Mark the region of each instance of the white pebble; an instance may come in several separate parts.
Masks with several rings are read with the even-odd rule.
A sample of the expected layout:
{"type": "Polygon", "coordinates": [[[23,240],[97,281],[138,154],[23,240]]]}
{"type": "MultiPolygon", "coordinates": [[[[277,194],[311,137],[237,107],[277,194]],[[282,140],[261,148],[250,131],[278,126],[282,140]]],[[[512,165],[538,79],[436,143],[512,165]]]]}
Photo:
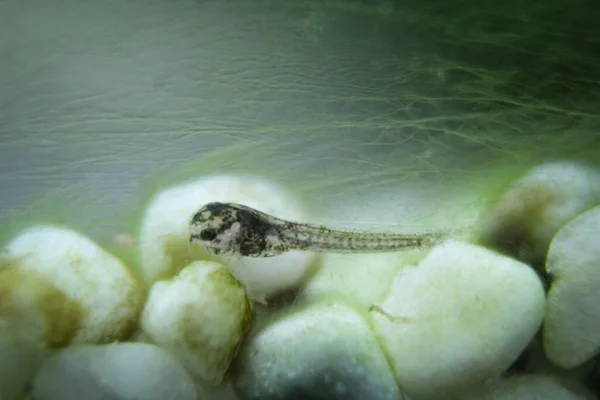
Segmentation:
{"type": "Polygon", "coordinates": [[[553,280],[548,295],[548,302],[543,334],[545,351],[549,359],[558,366],[565,368],[573,368],[583,363],[600,352],[600,248],[599,244],[600,234],[600,207],[596,207],[575,218],[562,228],[551,243],[546,266],[547,271],[553,280]]]}
{"type": "Polygon", "coordinates": [[[163,350],[151,345],[135,343],[126,343],[100,346],[76,346],[62,350],[46,362],[34,381],[33,396],[36,400],[100,400],[104,399],[119,400],[141,399],[148,400],[197,400],[197,394],[193,383],[184,369],[173,357],[163,350]]]}
{"type": "Polygon", "coordinates": [[[402,397],[386,359],[369,326],[363,317],[350,307],[340,304],[317,304],[294,312],[277,320],[250,338],[248,344],[238,358],[232,375],[237,391],[244,400],[269,400],[295,398],[338,398],[362,400],[398,400],[402,397]]]}
{"type": "Polygon", "coordinates": [[[49,346],[61,346],[69,344],[103,343],[125,338],[136,329],[138,315],[142,308],[145,294],[142,285],[128,268],[121,261],[81,234],[68,229],[50,226],[37,226],[20,234],[7,245],[3,261],[5,268],[0,274],[0,317],[16,327],[37,335],[49,346]]]}
{"type": "Polygon", "coordinates": [[[209,253],[201,245],[189,243],[189,224],[194,213],[207,203],[215,201],[239,203],[285,219],[300,221],[305,221],[307,216],[299,201],[280,187],[264,179],[251,176],[215,175],[167,188],[152,198],[146,210],[141,230],[139,245],[142,273],[149,283],[173,276],[192,261],[201,260],[215,260],[225,264],[246,287],[249,295],[252,299],[263,302],[274,295],[302,284],[315,263],[316,256],[308,252],[291,251],[277,257],[260,259],[225,257],[217,257],[209,253]]]}
{"type": "Polygon", "coordinates": [[[394,319],[380,313],[373,313],[375,330],[391,361],[399,383],[409,396],[419,399],[436,399],[443,395],[456,395],[498,376],[514,361],[534,336],[543,321],[545,301],[543,287],[536,273],[526,265],[481,247],[456,241],[450,241],[433,249],[419,265],[402,269],[395,279],[389,296],[379,307],[394,319]],[[399,318],[410,318],[406,322],[399,318]]]}
{"type": "Polygon", "coordinates": [[[250,329],[252,318],[252,309],[244,289],[226,268],[214,262],[198,261],[185,268],[175,277],[170,280],[156,282],[152,287],[141,320],[141,328],[149,340],[172,353],[198,382],[214,385],[221,382],[246,333],[250,329]]]}
{"type": "Polygon", "coordinates": [[[496,248],[506,251],[526,263],[536,266],[543,266],[550,242],[560,227],[578,214],[600,203],[600,171],[595,167],[574,162],[563,161],[542,164],[532,169],[510,186],[484,217],[483,224],[483,238],[496,248]]]}
{"type": "Polygon", "coordinates": [[[308,299],[322,296],[327,297],[332,296],[351,303],[360,305],[367,308],[373,304],[383,301],[390,289],[394,277],[402,267],[417,260],[420,252],[409,251],[411,252],[398,252],[367,254],[325,254],[322,259],[322,264],[304,287],[302,293],[302,298],[308,299]]]}

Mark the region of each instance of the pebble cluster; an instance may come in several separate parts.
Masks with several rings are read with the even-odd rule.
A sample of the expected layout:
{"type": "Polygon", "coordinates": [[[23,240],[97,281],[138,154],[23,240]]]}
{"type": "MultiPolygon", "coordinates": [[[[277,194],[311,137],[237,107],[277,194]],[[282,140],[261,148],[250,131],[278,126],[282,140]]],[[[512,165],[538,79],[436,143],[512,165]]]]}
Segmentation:
{"type": "Polygon", "coordinates": [[[568,161],[540,164],[509,184],[488,208],[482,210],[479,227],[469,238],[453,238],[431,249],[381,254],[315,254],[297,251],[266,259],[220,258],[189,242],[188,224],[193,213],[208,201],[239,202],[284,219],[309,222],[312,218],[298,199],[276,184],[256,176],[226,175],[208,176],[167,188],[149,200],[137,238],[120,233],[114,241],[138,252],[139,266],[130,266],[87,237],[65,226],[33,225],[6,243],[0,261],[0,400],[140,399],[155,400],[231,399],[248,400],[318,399],[425,400],[526,399],[598,399],[600,372],[600,172],[597,166],[568,161]]]}

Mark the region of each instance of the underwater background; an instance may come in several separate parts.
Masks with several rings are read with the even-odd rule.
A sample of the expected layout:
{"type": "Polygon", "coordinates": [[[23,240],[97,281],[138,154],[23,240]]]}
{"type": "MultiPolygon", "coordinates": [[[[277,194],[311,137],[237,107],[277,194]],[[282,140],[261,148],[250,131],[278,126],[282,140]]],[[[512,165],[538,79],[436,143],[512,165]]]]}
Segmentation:
{"type": "Polygon", "coordinates": [[[5,249],[0,262],[0,399],[497,399],[592,399],[600,397],[600,294],[600,254],[595,244],[600,235],[600,10],[592,1],[437,0],[309,1],[265,0],[0,0],[0,241],[5,249]],[[470,232],[432,250],[369,254],[293,254],[261,260],[219,258],[189,244],[187,226],[191,213],[210,201],[242,202],[285,219],[369,232],[419,233],[459,228],[470,232]]]}

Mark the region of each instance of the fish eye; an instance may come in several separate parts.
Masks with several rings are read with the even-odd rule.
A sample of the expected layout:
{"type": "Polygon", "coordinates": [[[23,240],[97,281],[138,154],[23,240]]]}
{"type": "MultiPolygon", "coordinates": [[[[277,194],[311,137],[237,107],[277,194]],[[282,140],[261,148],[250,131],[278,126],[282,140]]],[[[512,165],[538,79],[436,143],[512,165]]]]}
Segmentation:
{"type": "Polygon", "coordinates": [[[203,229],[200,233],[200,239],[204,241],[212,241],[217,238],[217,233],[215,229],[211,228],[203,229]]]}

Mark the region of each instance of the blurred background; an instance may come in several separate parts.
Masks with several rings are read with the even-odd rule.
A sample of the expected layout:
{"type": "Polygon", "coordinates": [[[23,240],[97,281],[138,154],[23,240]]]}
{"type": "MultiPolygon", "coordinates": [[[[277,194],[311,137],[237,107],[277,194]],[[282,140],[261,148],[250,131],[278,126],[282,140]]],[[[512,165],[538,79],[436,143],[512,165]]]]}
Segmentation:
{"type": "Polygon", "coordinates": [[[0,221],[3,241],[25,225],[40,222],[66,223],[106,245],[119,232],[135,234],[143,208],[150,195],[162,187],[208,173],[239,172],[261,174],[286,185],[310,205],[318,217],[330,221],[399,224],[418,223],[421,217],[469,209],[511,176],[538,161],[561,158],[600,160],[600,23],[600,8],[585,0],[555,0],[528,2],[513,0],[375,0],[371,1],[289,0],[0,0],[0,221]]]}

